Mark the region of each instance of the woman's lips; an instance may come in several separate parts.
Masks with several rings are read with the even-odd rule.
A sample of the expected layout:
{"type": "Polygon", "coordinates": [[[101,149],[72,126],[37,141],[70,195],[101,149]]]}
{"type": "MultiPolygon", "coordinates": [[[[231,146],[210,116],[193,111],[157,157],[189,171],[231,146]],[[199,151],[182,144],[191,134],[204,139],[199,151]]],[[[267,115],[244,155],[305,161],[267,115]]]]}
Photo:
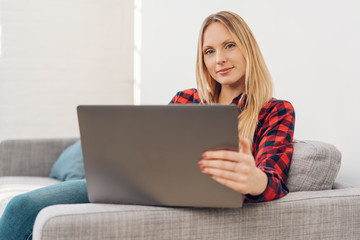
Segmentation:
{"type": "Polygon", "coordinates": [[[231,68],[225,68],[217,71],[216,73],[222,74],[226,74],[231,71],[234,67],[229,67],[231,68]]]}

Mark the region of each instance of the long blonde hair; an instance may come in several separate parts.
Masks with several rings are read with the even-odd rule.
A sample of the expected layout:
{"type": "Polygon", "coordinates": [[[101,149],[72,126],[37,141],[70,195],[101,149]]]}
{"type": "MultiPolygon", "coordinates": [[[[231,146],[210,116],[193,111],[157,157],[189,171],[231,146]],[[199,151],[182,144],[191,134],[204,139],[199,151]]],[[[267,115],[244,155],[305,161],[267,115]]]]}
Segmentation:
{"type": "Polygon", "coordinates": [[[252,144],[254,135],[258,122],[259,113],[261,109],[272,97],[272,84],[271,77],[264,60],[259,47],[251,31],[248,26],[242,18],[236,14],[228,11],[222,11],[208,16],[204,21],[201,27],[198,42],[196,72],[197,87],[201,101],[205,101],[210,104],[218,103],[221,89],[221,85],[211,77],[205,65],[202,47],[203,47],[203,36],[206,29],[212,22],[218,22],[222,24],[227,28],[246,60],[245,85],[245,89],[239,101],[240,106],[244,102],[243,110],[239,116],[239,122],[238,129],[240,135],[249,139],[252,144]]]}

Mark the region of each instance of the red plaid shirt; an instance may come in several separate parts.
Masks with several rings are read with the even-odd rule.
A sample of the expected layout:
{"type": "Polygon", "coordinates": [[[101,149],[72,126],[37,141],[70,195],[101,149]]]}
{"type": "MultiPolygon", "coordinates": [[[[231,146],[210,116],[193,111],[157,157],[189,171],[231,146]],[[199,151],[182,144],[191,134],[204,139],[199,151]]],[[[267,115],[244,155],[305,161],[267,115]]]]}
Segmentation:
{"type": "MultiPolygon", "coordinates": [[[[286,185],[286,181],[293,152],[293,138],[295,118],[295,114],[292,104],[286,101],[278,100],[273,98],[263,106],[259,114],[258,123],[254,136],[252,152],[256,162],[257,167],[263,171],[268,177],[268,184],[265,190],[261,195],[257,196],[245,195],[245,201],[250,202],[270,201],[285,196],[289,191],[286,185]]],[[[200,103],[200,98],[196,89],[189,89],[177,93],[172,99],[170,103],[191,104],[196,104],[200,103]]],[[[244,104],[239,104],[240,95],[233,99],[232,103],[240,106],[244,104]]]]}

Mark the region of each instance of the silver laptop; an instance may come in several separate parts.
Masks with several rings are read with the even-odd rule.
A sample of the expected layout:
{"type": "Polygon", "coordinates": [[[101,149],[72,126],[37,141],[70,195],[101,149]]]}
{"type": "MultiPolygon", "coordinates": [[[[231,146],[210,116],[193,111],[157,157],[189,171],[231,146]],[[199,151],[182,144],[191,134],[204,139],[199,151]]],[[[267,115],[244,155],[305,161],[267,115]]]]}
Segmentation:
{"type": "Polygon", "coordinates": [[[77,106],[78,116],[89,199],[92,203],[112,203],[188,207],[211,207],[232,208],[241,207],[243,202],[243,195],[214,181],[211,177],[201,172],[197,163],[204,151],[214,149],[238,149],[238,119],[238,108],[234,105],[198,105],[175,104],[163,106],[116,106],[77,106]]]}

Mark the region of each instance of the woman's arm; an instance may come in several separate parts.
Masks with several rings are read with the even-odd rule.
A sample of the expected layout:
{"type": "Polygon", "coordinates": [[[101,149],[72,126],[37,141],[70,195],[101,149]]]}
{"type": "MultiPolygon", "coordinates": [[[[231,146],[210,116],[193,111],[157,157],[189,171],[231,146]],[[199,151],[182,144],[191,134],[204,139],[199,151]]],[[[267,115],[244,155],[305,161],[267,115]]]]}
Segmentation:
{"type": "Polygon", "coordinates": [[[265,105],[260,112],[259,117],[259,124],[254,137],[253,154],[249,154],[249,148],[245,152],[223,151],[214,151],[206,152],[203,159],[199,163],[203,172],[210,175],[219,182],[227,186],[231,183],[231,188],[240,192],[246,194],[246,200],[250,202],[268,201],[282,197],[288,193],[288,189],[285,185],[293,151],[293,144],[292,142],[294,130],[295,115],[293,107],[290,103],[285,101],[275,100],[265,105]],[[231,168],[231,162],[236,162],[236,167],[231,168]],[[258,170],[253,170],[255,165],[258,170]],[[264,180],[266,175],[267,181],[264,180]],[[264,188],[264,181],[266,183],[264,188]]]}

